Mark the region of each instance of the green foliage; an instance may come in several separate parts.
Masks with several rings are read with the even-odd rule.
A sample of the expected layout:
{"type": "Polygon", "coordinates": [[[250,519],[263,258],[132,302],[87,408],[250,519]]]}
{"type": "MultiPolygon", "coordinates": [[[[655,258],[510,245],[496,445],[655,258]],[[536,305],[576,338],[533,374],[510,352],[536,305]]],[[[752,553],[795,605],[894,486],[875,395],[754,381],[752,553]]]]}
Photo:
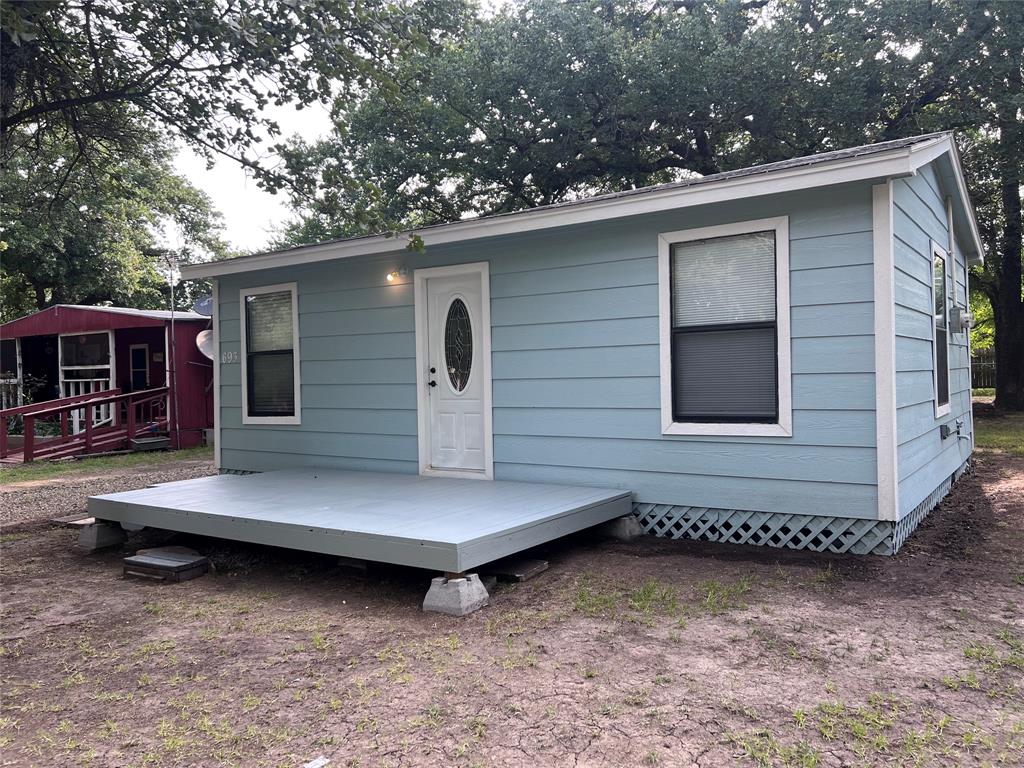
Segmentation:
{"type": "Polygon", "coordinates": [[[972,290],[969,304],[970,310],[975,320],[975,325],[970,331],[970,344],[972,350],[991,349],[994,344],[994,321],[992,305],[989,297],[979,290],[972,290]]]}
{"type": "Polygon", "coordinates": [[[117,146],[123,156],[144,145],[131,131],[137,117],[165,127],[206,156],[219,153],[231,156],[253,169],[271,186],[283,180],[252,151],[265,137],[279,134],[277,123],[264,112],[267,107],[290,102],[302,106],[364,89],[373,74],[381,84],[380,66],[404,44],[418,40],[417,26],[443,18],[445,2],[426,3],[424,8],[381,0],[255,0],[121,3],[112,0],[3,2],[0,41],[4,49],[2,110],[4,151],[31,151],[36,136],[71,135],[81,147],[117,146]]]}
{"type": "MultiPolygon", "coordinates": [[[[171,171],[171,152],[167,140],[138,122],[133,129],[148,141],[130,157],[99,149],[86,153],[72,141],[57,141],[55,136],[39,135],[34,152],[14,152],[0,173],[0,194],[5,202],[0,217],[0,237],[5,246],[0,271],[0,298],[4,320],[57,303],[96,304],[107,300],[115,305],[166,308],[168,288],[158,269],[172,253],[177,259],[224,257],[226,249],[218,234],[220,222],[207,197],[171,171]],[[164,244],[167,230],[173,230],[179,243],[173,249],[164,244]]],[[[182,292],[179,307],[190,298],[182,292]]]]}
{"type": "MultiPolygon", "coordinates": [[[[0,99],[3,213],[0,234],[3,267],[0,277],[3,320],[59,302],[128,304],[142,307],[167,306],[166,287],[158,268],[172,256],[180,260],[219,258],[228,254],[217,236],[218,218],[204,195],[170,171],[175,141],[183,141],[209,160],[219,154],[236,160],[251,171],[263,186],[275,191],[287,180],[266,162],[258,146],[281,133],[266,108],[292,102],[297,108],[362,91],[372,83],[386,93],[388,78],[383,65],[407,47],[431,43],[431,35],[418,31],[444,28],[454,0],[418,3],[383,0],[196,0],[192,2],[117,2],[113,0],[30,0],[15,2],[0,3],[0,99]]],[[[179,306],[187,306],[202,286],[190,285],[177,296],[179,306]]]]}
{"type": "Polygon", "coordinates": [[[386,229],[517,209],[739,167],[932,130],[977,125],[979,116],[951,96],[950,83],[966,64],[984,60],[982,41],[992,25],[986,14],[963,0],[945,0],[922,10],[919,3],[828,0],[812,4],[776,1],[740,3],[712,0],[673,4],[631,0],[616,3],[534,0],[468,19],[447,44],[411,50],[397,60],[386,82],[335,100],[335,136],[312,145],[293,141],[285,150],[286,169],[303,191],[294,201],[300,217],[284,236],[291,243],[358,233],[370,225],[386,229]],[[373,182],[358,191],[344,184],[353,175],[373,182]]]}

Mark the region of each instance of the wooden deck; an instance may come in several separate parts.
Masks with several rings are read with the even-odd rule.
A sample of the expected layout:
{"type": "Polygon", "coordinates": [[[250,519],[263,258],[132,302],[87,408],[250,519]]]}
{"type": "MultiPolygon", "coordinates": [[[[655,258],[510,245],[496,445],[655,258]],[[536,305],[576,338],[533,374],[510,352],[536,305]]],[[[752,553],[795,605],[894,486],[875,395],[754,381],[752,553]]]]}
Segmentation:
{"type": "Polygon", "coordinates": [[[459,573],[631,512],[631,493],[620,490],[515,482],[454,479],[382,473],[308,469],[274,471],[248,475],[222,475],[156,485],[140,490],[89,497],[88,513],[99,519],[209,536],[459,573]]]}

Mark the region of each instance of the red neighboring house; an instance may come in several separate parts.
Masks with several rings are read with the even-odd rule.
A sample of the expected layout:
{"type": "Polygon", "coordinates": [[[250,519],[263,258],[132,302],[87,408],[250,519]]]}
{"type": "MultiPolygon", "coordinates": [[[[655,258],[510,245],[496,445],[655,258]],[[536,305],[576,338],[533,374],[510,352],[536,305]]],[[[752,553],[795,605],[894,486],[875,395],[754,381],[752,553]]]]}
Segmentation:
{"type": "Polygon", "coordinates": [[[197,348],[197,336],[210,326],[210,318],[190,312],[174,312],[167,311],[98,306],[58,305],[0,325],[0,390],[3,400],[0,407],[9,408],[25,404],[27,395],[34,403],[117,388],[126,393],[167,386],[168,429],[172,447],[189,447],[203,444],[203,430],[213,426],[212,362],[197,348]]]}

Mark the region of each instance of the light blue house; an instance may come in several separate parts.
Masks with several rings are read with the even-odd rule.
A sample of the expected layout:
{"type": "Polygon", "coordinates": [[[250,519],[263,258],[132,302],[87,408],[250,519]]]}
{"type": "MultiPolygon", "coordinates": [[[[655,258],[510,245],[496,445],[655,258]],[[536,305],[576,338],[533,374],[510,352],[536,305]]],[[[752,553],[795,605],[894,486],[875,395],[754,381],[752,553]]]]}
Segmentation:
{"type": "MultiPolygon", "coordinates": [[[[982,261],[982,247],[952,135],[933,134],[515,213],[428,227],[406,235],[364,237],[186,267],[185,278],[212,278],[215,284],[217,465],[224,473],[265,472],[261,494],[275,489],[276,521],[286,520],[309,479],[328,469],[349,471],[352,479],[398,489],[414,479],[449,478],[450,488],[468,488],[465,511],[471,518],[491,502],[488,487],[508,481],[601,490],[656,535],[852,553],[893,554],[968,465],[973,443],[968,344],[968,265],[982,261]],[[422,238],[422,250],[407,248],[410,235],[422,238]]],[[[128,493],[94,499],[90,508],[99,518],[188,530],[171,484],[148,506],[128,493]]],[[[195,531],[334,552],[311,533],[302,541],[257,535],[241,524],[195,531]]],[[[423,484],[405,502],[410,515],[390,533],[412,530],[420,519],[413,508],[437,486],[423,484]]],[[[547,539],[592,523],[595,518],[548,531],[547,539]]],[[[241,493],[246,478],[212,478],[237,484],[219,500],[241,493]]],[[[480,557],[462,559],[448,571],[476,567],[480,557]]],[[[369,559],[403,559],[361,549],[369,559]]],[[[418,530],[407,537],[428,543],[431,536],[418,530]]],[[[344,533],[353,527],[336,519],[332,529],[344,533]]],[[[359,511],[372,517],[380,499],[359,511]]],[[[349,498],[343,483],[331,493],[349,498]]]]}

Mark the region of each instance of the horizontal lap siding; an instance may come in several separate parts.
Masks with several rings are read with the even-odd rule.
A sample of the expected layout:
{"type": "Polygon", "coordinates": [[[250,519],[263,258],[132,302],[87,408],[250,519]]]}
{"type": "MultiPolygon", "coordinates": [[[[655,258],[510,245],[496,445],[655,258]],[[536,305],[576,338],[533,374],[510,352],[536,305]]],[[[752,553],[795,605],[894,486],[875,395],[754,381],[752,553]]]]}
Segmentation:
{"type": "MultiPolygon", "coordinates": [[[[894,185],[894,251],[898,465],[900,514],[908,514],[958,468],[970,456],[970,441],[951,437],[943,441],[939,431],[941,424],[963,421],[965,431],[970,428],[969,360],[966,334],[950,333],[950,413],[936,419],[934,401],[934,376],[931,241],[945,249],[949,246],[944,199],[932,166],[927,166],[917,176],[896,181],[894,185]]],[[[957,303],[962,306],[966,305],[965,264],[958,248],[950,268],[957,281],[957,303]]]]}
{"type": "Polygon", "coordinates": [[[640,502],[872,517],[876,515],[870,188],[860,185],[730,204],[457,246],[399,253],[391,257],[322,264],[223,279],[221,286],[221,352],[238,351],[238,287],[296,280],[299,285],[303,420],[298,426],[255,427],[241,424],[240,365],[225,365],[221,371],[224,467],[257,469],[305,464],[415,472],[417,463],[414,318],[411,273],[416,268],[484,260],[490,262],[495,477],[499,479],[531,480],[629,488],[640,502]],[[794,432],[793,438],[687,437],[661,435],[658,337],[657,236],[659,232],[780,215],[790,215],[794,432]],[[383,274],[402,265],[409,269],[408,284],[386,285],[383,274]]]}

